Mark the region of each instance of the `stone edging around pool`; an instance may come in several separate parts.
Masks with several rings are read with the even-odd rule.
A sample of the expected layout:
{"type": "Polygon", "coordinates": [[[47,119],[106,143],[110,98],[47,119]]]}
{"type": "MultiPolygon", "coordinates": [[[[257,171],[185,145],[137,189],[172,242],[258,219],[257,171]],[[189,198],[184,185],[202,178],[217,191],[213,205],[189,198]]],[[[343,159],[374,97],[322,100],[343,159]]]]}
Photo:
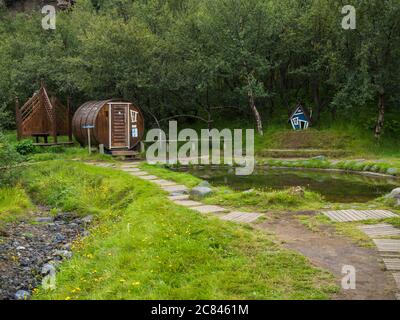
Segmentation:
{"type": "Polygon", "coordinates": [[[274,166],[266,165],[257,165],[258,168],[264,168],[279,169],[294,170],[315,171],[344,173],[348,173],[361,175],[375,177],[382,177],[391,178],[395,179],[400,180],[400,176],[396,176],[388,174],[379,173],[367,171],[363,171],[349,170],[344,169],[324,168],[318,168],[296,167],[274,166]]]}

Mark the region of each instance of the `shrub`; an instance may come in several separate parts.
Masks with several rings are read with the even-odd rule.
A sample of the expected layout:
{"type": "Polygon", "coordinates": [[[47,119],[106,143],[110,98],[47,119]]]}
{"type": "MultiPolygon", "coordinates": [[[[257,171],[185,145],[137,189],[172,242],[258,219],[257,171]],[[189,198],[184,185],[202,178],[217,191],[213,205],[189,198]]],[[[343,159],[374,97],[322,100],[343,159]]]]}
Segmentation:
{"type": "Polygon", "coordinates": [[[23,140],[19,142],[18,142],[15,147],[16,151],[21,155],[25,156],[34,153],[36,150],[36,148],[31,140],[23,140]]]}

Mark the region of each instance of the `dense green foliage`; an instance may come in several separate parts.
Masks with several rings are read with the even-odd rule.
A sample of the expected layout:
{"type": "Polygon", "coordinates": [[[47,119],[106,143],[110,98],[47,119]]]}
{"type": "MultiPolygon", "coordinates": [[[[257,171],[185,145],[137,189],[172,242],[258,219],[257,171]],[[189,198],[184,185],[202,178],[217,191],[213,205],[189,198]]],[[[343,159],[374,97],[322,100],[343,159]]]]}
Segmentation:
{"type": "Polygon", "coordinates": [[[302,101],[313,111],[315,124],[340,119],[364,126],[367,131],[376,128],[376,136],[380,135],[383,127],[389,135],[399,134],[400,50],[400,0],[355,0],[351,2],[357,11],[357,30],[344,30],[341,26],[343,1],[331,0],[126,0],[79,0],[72,10],[57,14],[56,30],[42,30],[40,13],[18,13],[14,18],[5,9],[0,15],[0,103],[12,111],[15,94],[24,100],[37,89],[39,80],[44,79],[50,88],[62,98],[72,94],[75,107],[84,100],[116,96],[132,99],[145,110],[149,121],[164,119],[172,115],[191,115],[207,120],[217,120],[222,115],[251,120],[260,112],[265,124],[274,119],[283,123],[297,102],[302,101]]]}
{"type": "Polygon", "coordinates": [[[115,170],[91,167],[83,164],[64,161],[49,161],[45,166],[39,165],[28,170],[24,176],[24,185],[36,201],[67,211],[73,210],[83,215],[95,214],[96,224],[90,231],[90,236],[74,244],[74,255],[72,259],[64,263],[57,275],[57,288],[53,291],[36,290],[36,298],[42,299],[247,299],[325,299],[337,290],[333,277],[323,271],[313,268],[305,258],[295,253],[279,247],[266,235],[243,226],[204,216],[168,201],[166,193],[151,183],[115,170]]]}
{"type": "Polygon", "coordinates": [[[0,130],[0,187],[6,184],[12,184],[18,176],[19,171],[14,169],[17,164],[23,160],[20,154],[16,151],[14,147],[8,140],[4,134],[0,130]]]}

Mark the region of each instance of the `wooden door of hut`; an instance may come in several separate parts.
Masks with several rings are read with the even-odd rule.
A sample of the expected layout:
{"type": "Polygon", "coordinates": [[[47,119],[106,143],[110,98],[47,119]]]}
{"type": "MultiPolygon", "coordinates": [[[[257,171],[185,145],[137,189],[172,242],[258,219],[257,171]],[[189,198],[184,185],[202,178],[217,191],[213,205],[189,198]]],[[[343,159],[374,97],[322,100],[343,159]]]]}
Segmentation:
{"type": "Polygon", "coordinates": [[[129,126],[128,128],[129,122],[129,103],[114,103],[110,102],[112,103],[108,103],[109,108],[110,120],[109,128],[110,138],[110,149],[117,148],[130,148],[129,141],[129,126]]]}

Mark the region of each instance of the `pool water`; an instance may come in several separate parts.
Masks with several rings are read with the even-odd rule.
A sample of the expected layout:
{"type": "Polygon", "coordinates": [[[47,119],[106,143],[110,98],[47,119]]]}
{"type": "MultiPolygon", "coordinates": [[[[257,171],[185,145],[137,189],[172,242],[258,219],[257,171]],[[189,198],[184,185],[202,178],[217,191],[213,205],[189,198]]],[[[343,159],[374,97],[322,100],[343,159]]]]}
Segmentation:
{"type": "Polygon", "coordinates": [[[290,187],[301,186],[307,189],[321,194],[327,201],[340,203],[365,202],[381,197],[400,185],[400,180],[395,178],[385,177],[366,176],[357,174],[307,170],[297,170],[257,168],[251,176],[237,176],[231,168],[181,167],[176,171],[183,171],[191,174],[209,182],[215,186],[228,186],[237,191],[242,191],[251,189],[274,190],[282,190],[290,187]]]}

